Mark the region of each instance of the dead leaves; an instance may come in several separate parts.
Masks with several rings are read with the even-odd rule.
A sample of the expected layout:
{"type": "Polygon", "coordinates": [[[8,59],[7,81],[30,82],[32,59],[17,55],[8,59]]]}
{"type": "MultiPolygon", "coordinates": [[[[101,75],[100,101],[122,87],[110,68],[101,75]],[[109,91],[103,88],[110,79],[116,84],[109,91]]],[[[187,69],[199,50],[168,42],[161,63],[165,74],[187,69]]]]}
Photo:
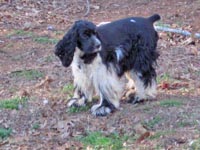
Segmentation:
{"type": "Polygon", "coordinates": [[[165,81],[163,82],[162,83],[158,85],[158,89],[159,88],[163,90],[170,90],[184,88],[188,88],[189,87],[189,83],[185,82],[181,82],[171,83],[165,81]]]}
{"type": "Polygon", "coordinates": [[[46,75],[45,79],[40,82],[41,83],[36,84],[34,88],[36,89],[44,87],[46,91],[47,89],[49,92],[49,87],[50,89],[49,85],[53,80],[51,77],[47,76],[46,75]]]}
{"type": "Polygon", "coordinates": [[[67,137],[72,137],[73,135],[73,129],[75,125],[73,121],[59,121],[56,126],[56,129],[62,134],[60,135],[62,139],[69,138],[67,137]]]}
{"type": "Polygon", "coordinates": [[[143,125],[139,123],[140,124],[136,124],[134,127],[135,133],[140,137],[138,138],[137,138],[136,142],[139,143],[140,143],[146,139],[151,135],[151,132],[146,129],[143,125]]]}

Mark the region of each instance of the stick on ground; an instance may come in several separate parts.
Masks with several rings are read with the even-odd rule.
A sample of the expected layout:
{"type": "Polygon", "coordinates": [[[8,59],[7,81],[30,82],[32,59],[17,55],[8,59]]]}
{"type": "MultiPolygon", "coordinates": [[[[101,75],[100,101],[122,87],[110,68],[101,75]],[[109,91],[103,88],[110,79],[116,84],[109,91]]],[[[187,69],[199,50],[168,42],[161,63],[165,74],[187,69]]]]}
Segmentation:
{"type": "MultiPolygon", "coordinates": [[[[191,34],[189,31],[178,29],[174,29],[166,27],[159,26],[155,26],[156,31],[170,32],[175,33],[181,34],[187,36],[192,36],[192,32],[191,34]]],[[[195,33],[194,36],[196,38],[200,38],[200,33],[195,33]]]]}
{"type": "Polygon", "coordinates": [[[89,0],[86,0],[86,6],[87,10],[85,14],[84,13],[84,17],[88,15],[90,11],[90,4],[89,0]]]}

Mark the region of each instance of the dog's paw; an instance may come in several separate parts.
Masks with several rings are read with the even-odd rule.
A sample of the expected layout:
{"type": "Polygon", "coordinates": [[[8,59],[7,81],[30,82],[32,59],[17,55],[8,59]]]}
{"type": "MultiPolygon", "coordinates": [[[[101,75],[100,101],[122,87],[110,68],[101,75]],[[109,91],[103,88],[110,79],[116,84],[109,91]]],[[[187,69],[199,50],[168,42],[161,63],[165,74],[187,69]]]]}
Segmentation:
{"type": "Polygon", "coordinates": [[[135,104],[141,103],[147,100],[148,99],[140,98],[139,96],[133,95],[133,96],[129,98],[128,103],[135,104]]]}
{"type": "Polygon", "coordinates": [[[71,106],[78,107],[82,107],[86,105],[86,100],[83,98],[71,98],[73,99],[69,99],[67,105],[69,107],[73,107],[71,106]]]}
{"type": "Polygon", "coordinates": [[[98,103],[98,105],[94,105],[91,109],[91,111],[92,115],[97,116],[105,116],[109,114],[113,111],[113,109],[109,107],[101,105],[100,107],[98,103]]]}

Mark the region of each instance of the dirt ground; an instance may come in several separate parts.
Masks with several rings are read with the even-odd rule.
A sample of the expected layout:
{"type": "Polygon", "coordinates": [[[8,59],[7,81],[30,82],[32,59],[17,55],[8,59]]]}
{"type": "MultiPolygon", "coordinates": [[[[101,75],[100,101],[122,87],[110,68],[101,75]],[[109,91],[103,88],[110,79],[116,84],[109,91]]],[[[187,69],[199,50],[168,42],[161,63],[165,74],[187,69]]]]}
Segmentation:
{"type": "Polygon", "coordinates": [[[81,135],[86,135],[88,131],[100,131],[105,135],[115,132],[122,136],[127,135],[130,137],[135,137],[135,140],[123,142],[123,149],[138,150],[164,149],[173,150],[191,149],[191,144],[200,139],[200,47],[200,41],[197,39],[193,39],[176,34],[159,32],[158,50],[160,53],[157,69],[158,79],[158,96],[156,100],[146,102],[136,105],[132,105],[122,101],[120,110],[106,117],[95,117],[91,115],[89,110],[78,112],[71,112],[66,106],[67,100],[72,93],[71,86],[73,79],[70,68],[64,68],[60,63],[59,59],[54,56],[53,50],[56,43],[64,34],[74,21],[80,19],[86,19],[98,23],[106,21],[110,21],[131,16],[142,16],[146,17],[156,13],[160,14],[163,19],[155,25],[160,25],[174,28],[187,30],[193,33],[200,32],[200,0],[106,0],[91,0],[89,13],[85,16],[87,9],[86,0],[62,0],[58,1],[44,0],[0,0],[0,102],[9,99],[17,97],[27,97],[28,99],[24,105],[19,105],[17,110],[13,109],[0,108],[0,128],[8,128],[12,129],[12,133],[8,138],[0,139],[0,150],[10,150],[14,149],[21,150],[32,149],[36,150],[51,149],[83,149],[82,143],[75,138],[81,135]],[[31,75],[27,75],[24,71],[34,71],[31,75]],[[163,133],[155,138],[158,133],[163,133]],[[142,134],[139,129],[144,130],[142,134]]]}

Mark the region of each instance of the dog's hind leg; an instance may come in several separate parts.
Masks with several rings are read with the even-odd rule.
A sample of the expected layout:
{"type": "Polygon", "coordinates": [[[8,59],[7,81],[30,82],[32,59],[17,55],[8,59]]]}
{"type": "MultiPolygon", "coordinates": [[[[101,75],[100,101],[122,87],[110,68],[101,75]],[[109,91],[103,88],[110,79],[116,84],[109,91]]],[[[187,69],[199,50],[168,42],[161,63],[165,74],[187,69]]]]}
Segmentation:
{"type": "Polygon", "coordinates": [[[127,71],[125,74],[125,76],[128,81],[127,85],[126,83],[126,88],[127,90],[132,89],[136,88],[135,87],[135,84],[133,79],[131,77],[130,71],[127,71]]]}
{"type": "Polygon", "coordinates": [[[131,71],[131,76],[134,81],[135,85],[135,92],[134,96],[133,96],[129,99],[129,103],[130,102],[134,104],[139,102],[143,100],[145,100],[151,98],[155,98],[156,96],[156,81],[154,76],[150,76],[150,78],[148,75],[148,79],[143,75],[140,73],[136,73],[138,72],[131,71]]]}

